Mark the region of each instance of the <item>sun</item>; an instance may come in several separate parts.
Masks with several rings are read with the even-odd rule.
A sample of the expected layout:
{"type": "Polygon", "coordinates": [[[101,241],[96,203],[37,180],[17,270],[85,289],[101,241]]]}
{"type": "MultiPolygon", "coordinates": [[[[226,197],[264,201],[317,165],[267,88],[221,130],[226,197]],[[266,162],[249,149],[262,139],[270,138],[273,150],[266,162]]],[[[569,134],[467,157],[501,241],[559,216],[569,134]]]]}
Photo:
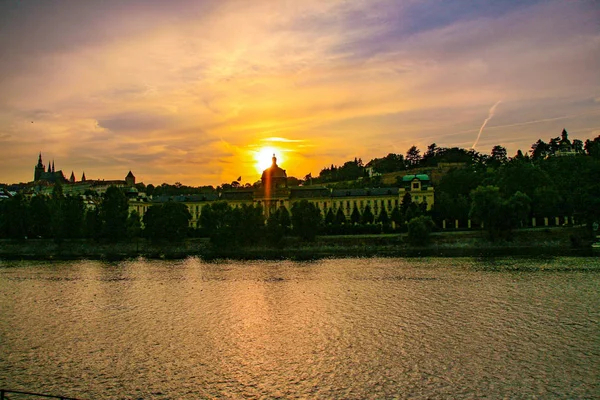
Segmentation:
{"type": "Polygon", "coordinates": [[[281,150],[274,147],[263,147],[258,150],[254,152],[254,158],[256,162],[256,167],[258,172],[261,173],[272,165],[272,158],[274,154],[277,158],[278,165],[282,163],[283,159],[281,150]]]}

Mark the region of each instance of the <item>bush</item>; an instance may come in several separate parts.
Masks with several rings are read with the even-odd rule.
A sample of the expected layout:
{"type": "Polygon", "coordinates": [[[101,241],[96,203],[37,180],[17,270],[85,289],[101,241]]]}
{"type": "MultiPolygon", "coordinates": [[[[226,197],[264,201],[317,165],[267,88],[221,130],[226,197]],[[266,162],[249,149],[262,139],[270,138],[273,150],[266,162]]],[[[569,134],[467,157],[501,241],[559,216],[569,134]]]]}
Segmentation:
{"type": "Polygon", "coordinates": [[[428,216],[418,216],[410,220],[408,224],[408,240],[410,244],[415,245],[425,245],[429,243],[430,239],[430,234],[432,230],[434,225],[432,219],[428,216]]]}

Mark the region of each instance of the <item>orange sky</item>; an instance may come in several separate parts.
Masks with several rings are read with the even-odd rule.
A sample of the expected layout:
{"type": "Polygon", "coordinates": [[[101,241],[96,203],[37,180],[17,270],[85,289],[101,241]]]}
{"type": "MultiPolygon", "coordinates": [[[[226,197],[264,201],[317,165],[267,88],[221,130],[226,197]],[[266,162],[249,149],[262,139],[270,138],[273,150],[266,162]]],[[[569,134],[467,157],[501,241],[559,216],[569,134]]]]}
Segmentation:
{"type": "Polygon", "coordinates": [[[600,7],[597,2],[531,1],[516,2],[372,1],[172,1],[147,0],[88,2],[44,0],[0,3],[0,54],[6,55],[0,61],[0,183],[30,181],[39,151],[68,176],[73,170],[78,179],[84,170],[88,178],[123,179],[130,169],[144,183],[181,182],[188,185],[216,185],[242,177],[243,183],[259,180],[256,153],[267,147],[276,150],[281,165],[291,176],[317,175],[322,167],[360,157],[365,161],[393,152],[403,154],[412,144],[424,151],[427,145],[471,147],[493,105],[500,101],[482,133],[476,149],[488,153],[495,144],[506,146],[510,155],[528,150],[534,141],[558,136],[564,126],[573,138],[592,138],[600,135],[600,7]]]}

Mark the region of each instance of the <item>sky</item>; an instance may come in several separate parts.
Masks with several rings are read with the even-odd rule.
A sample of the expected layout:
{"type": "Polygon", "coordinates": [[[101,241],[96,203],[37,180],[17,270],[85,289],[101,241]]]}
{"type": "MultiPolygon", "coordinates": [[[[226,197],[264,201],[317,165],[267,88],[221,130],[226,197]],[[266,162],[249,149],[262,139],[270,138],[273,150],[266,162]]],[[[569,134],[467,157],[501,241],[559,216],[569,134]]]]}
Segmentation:
{"type": "Polygon", "coordinates": [[[429,146],[473,148],[487,154],[495,144],[506,147],[509,155],[529,150],[533,142],[557,137],[565,127],[571,138],[588,139],[600,135],[600,2],[593,0],[572,1],[320,0],[204,0],[101,0],[0,0],[0,183],[31,182],[39,153],[69,177],[73,170],[78,181],[84,171],[88,179],[123,179],[130,169],[139,182],[158,184],[179,182],[192,186],[226,184],[242,176],[242,183],[257,181],[273,151],[290,176],[318,175],[321,168],[360,157],[364,162],[392,153],[403,154],[414,144],[423,152],[429,146]]]}

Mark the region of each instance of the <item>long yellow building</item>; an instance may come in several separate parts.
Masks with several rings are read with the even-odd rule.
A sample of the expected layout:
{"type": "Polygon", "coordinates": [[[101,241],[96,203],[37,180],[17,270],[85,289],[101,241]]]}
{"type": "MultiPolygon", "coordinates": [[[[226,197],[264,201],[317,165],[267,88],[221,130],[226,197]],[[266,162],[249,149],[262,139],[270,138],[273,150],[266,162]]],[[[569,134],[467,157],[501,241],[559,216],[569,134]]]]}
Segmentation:
{"type": "Polygon", "coordinates": [[[186,205],[192,216],[190,223],[191,227],[199,227],[202,208],[206,205],[216,201],[224,201],[233,207],[239,207],[243,204],[257,204],[261,206],[266,218],[278,208],[283,206],[290,210],[295,202],[305,200],[316,205],[324,217],[330,209],[335,213],[341,208],[348,221],[355,207],[362,214],[368,206],[376,219],[384,209],[389,216],[393,209],[401,204],[406,193],[410,193],[412,202],[419,204],[426,203],[426,209],[430,210],[434,202],[434,189],[428,175],[423,174],[409,175],[404,176],[401,182],[401,187],[349,189],[332,189],[321,186],[310,186],[288,187],[286,172],[277,165],[277,161],[274,156],[272,166],[263,171],[260,188],[253,189],[240,189],[219,193],[212,193],[192,195],[170,196],[162,196],[151,199],[135,198],[130,200],[130,211],[136,210],[142,217],[150,206],[168,201],[180,202],[186,205]]]}

